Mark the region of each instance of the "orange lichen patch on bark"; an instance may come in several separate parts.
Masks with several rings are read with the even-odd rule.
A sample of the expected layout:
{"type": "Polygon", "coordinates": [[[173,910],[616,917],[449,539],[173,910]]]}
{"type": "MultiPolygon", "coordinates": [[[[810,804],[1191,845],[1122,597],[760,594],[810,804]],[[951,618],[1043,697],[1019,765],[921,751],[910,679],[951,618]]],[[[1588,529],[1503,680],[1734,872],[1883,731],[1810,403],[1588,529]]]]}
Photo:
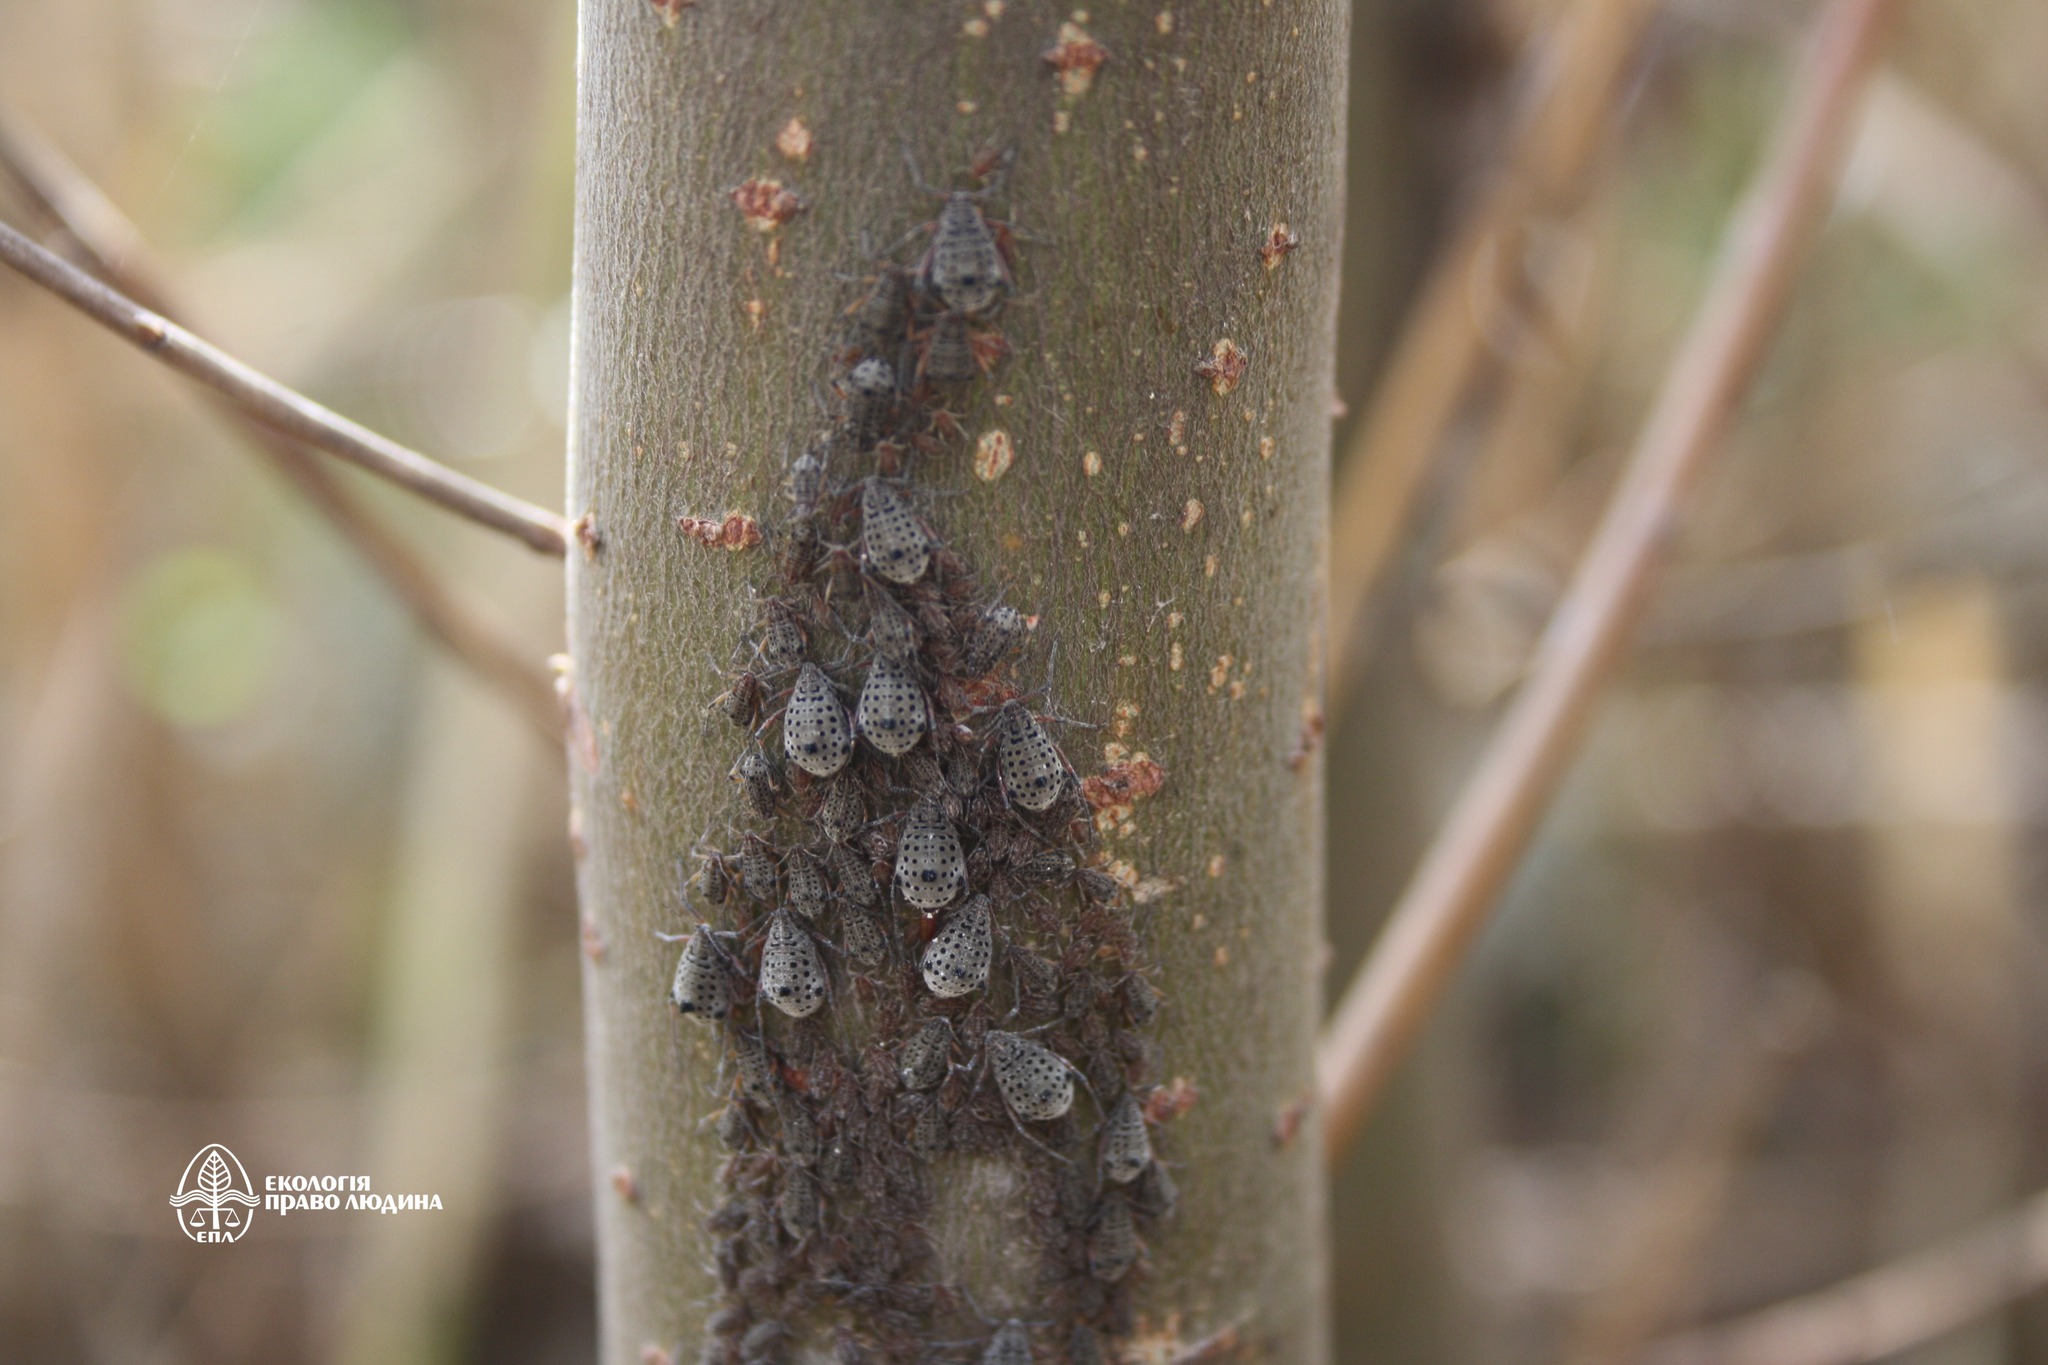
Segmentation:
{"type": "Polygon", "coordinates": [[[594,918],[586,912],[579,919],[579,940],[582,951],[594,965],[600,965],[604,962],[608,947],[606,939],[594,918]]]}
{"type": "Polygon", "coordinates": [[[1007,431],[994,429],[982,434],[977,440],[973,464],[975,475],[985,482],[996,482],[1007,473],[1014,461],[1015,451],[1012,439],[1007,431]]]}
{"type": "Polygon", "coordinates": [[[1300,241],[1284,221],[1276,221],[1272,226],[1267,237],[1258,250],[1266,269],[1270,271],[1275,270],[1284,258],[1299,247],[1300,241]]]}
{"type": "Polygon", "coordinates": [[[807,162],[815,145],[814,134],[799,116],[792,116],[778,133],[774,142],[775,150],[787,160],[800,164],[807,162]]]}
{"type": "Polygon", "coordinates": [[[637,1203],[640,1197],[640,1185],[630,1168],[621,1165],[613,1168],[610,1177],[611,1183],[618,1196],[628,1204],[637,1203]]]}
{"type": "MultiPolygon", "coordinates": [[[[969,344],[970,354],[984,374],[991,374],[999,363],[1011,354],[1011,348],[1007,340],[999,331],[989,330],[970,334],[969,344]]],[[[1000,407],[1011,405],[1007,395],[996,395],[995,404],[1000,407]]]]}
{"type": "Polygon", "coordinates": [[[1171,1081],[1152,1090],[1143,1103],[1146,1118],[1155,1124],[1169,1122],[1185,1114],[1200,1098],[1200,1090],[1185,1076],[1175,1076],[1171,1081]]]}
{"type": "Polygon", "coordinates": [[[1043,54],[1043,60],[1057,73],[1063,93],[1071,96],[1081,96],[1089,90],[1096,73],[1110,58],[1109,51],[1078,25],[1070,21],[1062,23],[1054,42],[1043,54]]]}
{"type": "Polygon", "coordinates": [[[1248,365],[1248,356],[1232,339],[1225,337],[1213,343],[1210,357],[1195,364],[1194,372],[1209,381],[1213,391],[1220,396],[1229,394],[1238,384],[1248,365]]]}
{"type": "Polygon", "coordinates": [[[1081,792],[1091,807],[1099,811],[1118,806],[1128,806],[1136,801],[1156,794],[1164,784],[1167,770],[1142,752],[1112,764],[1101,773],[1083,780],[1081,792]]]}
{"type": "Polygon", "coordinates": [[[678,528],[687,536],[707,548],[723,548],[733,552],[756,547],[762,542],[762,534],[757,521],[746,514],[734,512],[721,519],[682,516],[677,519],[678,528]]]}
{"type": "Polygon", "coordinates": [[[682,10],[695,6],[695,0],[650,0],[652,7],[667,27],[674,27],[680,19],[682,10]]]}
{"type": "Polygon", "coordinates": [[[575,539],[584,552],[586,559],[594,561],[602,547],[602,538],[596,527],[594,514],[586,512],[573,523],[572,528],[575,539]]]}
{"type": "Polygon", "coordinates": [[[939,699],[949,713],[958,720],[993,710],[1021,694],[1013,685],[991,677],[964,679],[947,676],[939,681],[939,699]]]}
{"type": "Polygon", "coordinates": [[[1199,524],[1205,514],[1205,505],[1198,499],[1191,498],[1186,501],[1178,524],[1184,532],[1189,531],[1199,524]]]}
{"type": "Polygon", "coordinates": [[[752,228],[763,233],[774,231],[808,208],[807,202],[777,179],[754,177],[731,191],[730,198],[752,228]]]}

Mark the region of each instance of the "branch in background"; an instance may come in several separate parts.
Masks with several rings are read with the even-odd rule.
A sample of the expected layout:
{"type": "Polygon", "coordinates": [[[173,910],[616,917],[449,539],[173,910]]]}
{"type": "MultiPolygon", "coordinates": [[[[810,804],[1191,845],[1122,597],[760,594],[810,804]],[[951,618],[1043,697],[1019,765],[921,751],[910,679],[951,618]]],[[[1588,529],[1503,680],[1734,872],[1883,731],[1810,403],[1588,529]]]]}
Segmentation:
{"type": "Polygon", "coordinates": [[[449,510],[520,539],[538,551],[558,557],[565,555],[569,528],[565,518],[465,476],[345,418],[255,370],[49,252],[10,226],[0,223],[0,261],[178,371],[216,390],[255,420],[276,431],[358,465],[449,510]]]}
{"type": "Polygon", "coordinates": [[[1331,684],[1327,712],[1340,718],[1358,673],[1359,629],[1375,582],[1399,539],[1426,471],[1484,356],[1495,312],[1516,298],[1520,234],[1531,215],[1558,208],[1585,176],[1651,7],[1647,0],[1578,0],[1542,55],[1543,93],[1524,122],[1511,152],[1434,266],[1409,316],[1377,392],[1344,457],[1333,507],[1329,604],[1331,684]],[[1502,280],[1478,281],[1489,260],[1502,280]]]}
{"type": "Polygon", "coordinates": [[[1929,1341],[2048,1286],[2048,1193],[2042,1193],[1958,1236],[1813,1293],[1778,1304],[1724,1324],[1665,1339],[1645,1354],[1650,1365],[1865,1365],[1929,1341]]]}
{"type": "MultiPolygon", "coordinates": [[[[254,420],[244,409],[223,403],[243,431],[413,613],[425,631],[494,688],[551,739],[561,734],[561,710],[550,677],[535,659],[453,594],[431,569],[357,503],[317,455],[286,436],[254,420]]],[[[37,212],[61,233],[93,272],[146,307],[168,317],[179,313],[148,264],[149,251],[131,223],[74,167],[33,130],[0,115],[0,165],[37,212]]]]}
{"type": "Polygon", "coordinates": [[[1531,672],[1326,1029],[1317,1064],[1328,1157],[1339,1161],[1493,907],[1570,764],[1589,714],[1644,611],[1653,574],[1662,563],[1685,496],[1714,452],[1776,329],[1802,260],[1829,205],[1857,98],[1895,0],[1831,0],[1790,90],[1767,159],[1731,223],[1708,291],[1666,378],[1623,477],[1567,593],[1545,632],[1531,672]]]}

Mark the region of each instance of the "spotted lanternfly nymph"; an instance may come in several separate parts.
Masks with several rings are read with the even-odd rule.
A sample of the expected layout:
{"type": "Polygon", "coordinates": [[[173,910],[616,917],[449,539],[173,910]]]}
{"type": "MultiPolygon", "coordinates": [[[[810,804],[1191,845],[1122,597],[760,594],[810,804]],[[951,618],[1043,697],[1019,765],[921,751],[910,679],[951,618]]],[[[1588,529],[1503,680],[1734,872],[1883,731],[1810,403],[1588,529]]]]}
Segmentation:
{"type": "Polygon", "coordinates": [[[899,894],[913,907],[929,912],[950,904],[966,885],[967,877],[964,854],[957,833],[932,802],[922,800],[909,814],[897,848],[894,883],[899,894]]]}
{"type": "Polygon", "coordinates": [[[730,979],[711,938],[709,926],[700,925],[690,935],[676,969],[671,990],[671,1000],[681,1013],[711,1020],[722,1020],[730,1012],[734,995],[730,979]]]}
{"type": "Polygon", "coordinates": [[[830,777],[842,768],[854,749],[851,727],[835,688],[819,666],[806,663],[799,673],[782,717],[785,752],[790,762],[817,777],[830,777]]]}
{"type": "Polygon", "coordinates": [[[981,1357],[981,1365],[1032,1365],[1033,1358],[1029,1332],[1021,1321],[1013,1318],[998,1328],[981,1357]]]}
{"type": "Polygon", "coordinates": [[[830,840],[840,844],[850,838],[866,820],[866,806],[850,773],[834,779],[826,785],[825,794],[818,807],[816,818],[821,829],[830,840]]]}
{"type": "Polygon", "coordinates": [[[918,371],[919,376],[934,383],[945,384],[965,383],[977,378],[978,370],[966,317],[958,313],[946,312],[935,321],[925,336],[918,371]]]}
{"type": "Polygon", "coordinates": [[[856,441],[864,447],[873,443],[887,428],[895,403],[897,385],[895,372],[886,360],[871,356],[853,367],[844,381],[847,396],[849,425],[856,441]]]}
{"type": "Polygon", "coordinates": [[[759,647],[761,660],[771,672],[780,672],[803,663],[806,645],[803,629],[792,613],[779,603],[770,604],[759,647]]]}
{"type": "Polygon", "coordinates": [[[878,656],[871,667],[856,706],[856,729],[879,753],[897,758],[913,748],[929,726],[929,705],[912,669],[878,656]]]}
{"type": "Polygon", "coordinates": [[[932,543],[910,507],[891,487],[877,479],[868,479],[862,490],[862,555],[870,571],[887,580],[906,585],[919,581],[928,567],[932,543]]]}
{"type": "Polygon", "coordinates": [[[926,948],[920,965],[927,988],[939,998],[955,998],[987,986],[993,955],[992,918],[988,896],[977,894],[950,916],[926,948]]]}
{"type": "Polygon", "coordinates": [[[819,1141],[815,1123],[800,1101],[789,1095],[779,1097],[776,1107],[781,1129],[783,1152],[791,1161],[806,1167],[816,1165],[819,1153],[819,1141]]]}
{"type": "Polygon", "coordinates": [[[765,755],[758,748],[748,747],[736,762],[731,774],[732,778],[741,784],[754,811],[764,819],[772,819],[775,815],[778,793],[772,769],[765,755]]]}
{"type": "Polygon", "coordinates": [[[777,1202],[777,1214],[784,1230],[793,1240],[801,1241],[817,1227],[819,1209],[816,1189],[807,1175],[793,1170],[788,1173],[785,1186],[777,1202]]]}
{"type": "Polygon", "coordinates": [[[857,965],[872,967],[880,964],[887,954],[887,942],[882,930],[873,915],[862,909],[849,907],[840,916],[840,947],[845,956],[857,965]]]}
{"type": "Polygon", "coordinates": [[[968,677],[983,677],[1020,643],[1029,628],[1026,618],[1014,608],[998,603],[986,609],[971,635],[963,659],[963,666],[968,677]]]}
{"type": "Polygon", "coordinates": [[[777,880],[775,858],[769,845],[757,835],[748,835],[739,858],[741,888],[750,899],[764,902],[772,900],[776,894],[777,880]]]}
{"type": "Polygon", "coordinates": [[[1105,1198],[1097,1213],[1088,1240],[1088,1254],[1091,1273],[1098,1279],[1107,1282],[1118,1281],[1137,1259],[1138,1246],[1130,1209],[1122,1197],[1113,1194],[1105,1198]]]}
{"type": "Polygon", "coordinates": [[[722,858],[713,854],[706,859],[701,875],[702,889],[705,897],[712,905],[722,905],[730,893],[730,880],[722,858]]]}
{"type": "Polygon", "coordinates": [[[948,1073],[953,1036],[952,1028],[946,1020],[936,1018],[927,1021],[903,1047],[899,1057],[899,1075],[905,1087],[913,1091],[925,1091],[937,1086],[948,1073]]]}
{"type": "Polygon", "coordinates": [[[912,1151],[926,1161],[936,1160],[948,1147],[948,1135],[944,1111],[937,1097],[932,1097],[925,1103],[916,1116],[909,1142],[912,1151]]]}
{"type": "Polygon", "coordinates": [[[759,977],[759,993],[778,1009],[795,1018],[809,1017],[823,1005],[827,992],[826,974],[814,944],[787,911],[778,911],[771,915],[767,938],[762,953],[759,977]]]}
{"type": "Polygon", "coordinates": [[[916,269],[919,288],[938,299],[947,310],[970,317],[986,317],[1012,290],[1012,279],[997,232],[976,201],[979,196],[965,191],[949,193],[932,230],[932,241],[916,269]]]}
{"type": "Polygon", "coordinates": [[[790,908],[807,919],[815,920],[824,909],[826,893],[823,875],[815,860],[806,852],[799,850],[790,857],[785,875],[787,901],[790,908]]]}
{"type": "Polygon", "coordinates": [[[1126,1093],[1112,1110],[1103,1128],[1100,1141],[1100,1159],[1104,1174],[1113,1181],[1126,1184],[1138,1179],[1152,1159],[1152,1152],[1142,1108],[1134,1095],[1126,1093]]]}
{"type": "Polygon", "coordinates": [[[1017,1118],[1028,1121],[1048,1121],[1065,1115],[1073,1105],[1074,1087],[1070,1068],[1058,1055],[1031,1040],[1012,1033],[991,1029],[986,1036],[986,1046],[997,1085],[1004,1100],[1017,1118]]]}
{"type": "Polygon", "coordinates": [[[876,587],[870,589],[870,612],[867,639],[877,655],[899,665],[907,666],[915,659],[921,634],[914,619],[887,590],[876,587]]]}
{"type": "Polygon", "coordinates": [[[869,865],[860,855],[844,845],[835,845],[828,856],[830,870],[841,894],[856,906],[872,908],[879,900],[879,891],[869,865]]]}
{"type": "Polygon", "coordinates": [[[910,304],[907,276],[899,266],[884,269],[868,292],[848,312],[847,338],[851,349],[864,356],[893,355],[903,337],[909,316],[910,304]]]}
{"type": "Polygon", "coordinates": [[[774,1067],[766,1048],[760,1038],[740,1031],[734,1031],[734,1053],[740,1081],[741,1093],[750,1099],[765,1102],[772,1100],[777,1090],[774,1067]]]}
{"type": "Polygon", "coordinates": [[[793,462],[789,477],[789,489],[794,516],[800,520],[807,520],[815,514],[824,489],[826,466],[823,456],[817,449],[807,450],[793,462]]]}
{"type": "Polygon", "coordinates": [[[734,680],[730,687],[713,700],[712,707],[735,725],[744,729],[752,726],[758,717],[764,691],[757,676],[750,672],[742,672],[734,680]]]}
{"type": "Polygon", "coordinates": [[[1059,750],[1037,721],[1021,703],[1012,701],[1002,707],[996,726],[998,760],[1005,794],[1011,803],[1033,813],[1043,813],[1053,806],[1066,791],[1070,771],[1059,750]]]}

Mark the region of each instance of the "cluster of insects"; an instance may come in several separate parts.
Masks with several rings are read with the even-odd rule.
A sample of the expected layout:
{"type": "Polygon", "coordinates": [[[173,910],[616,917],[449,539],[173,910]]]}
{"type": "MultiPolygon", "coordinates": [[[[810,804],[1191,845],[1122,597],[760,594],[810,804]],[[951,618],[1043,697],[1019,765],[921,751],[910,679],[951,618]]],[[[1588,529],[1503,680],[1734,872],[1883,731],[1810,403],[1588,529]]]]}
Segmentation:
{"type": "Polygon", "coordinates": [[[707,1324],[704,1365],[781,1361],[798,1335],[828,1332],[839,1361],[1101,1362],[1132,1327],[1130,1297],[1143,1226],[1170,1213],[1175,1198],[1144,1105],[1158,1063],[1147,1031],[1159,1009],[1120,882],[1090,864],[1093,817],[1043,701],[1013,682],[1013,670],[1041,643],[1035,622],[998,593],[932,525],[915,473],[957,457],[962,436],[948,405],[1001,364],[1007,351],[995,323],[1015,291],[1016,237],[985,209],[1007,165],[986,157],[973,170],[983,189],[946,192],[912,259],[883,259],[861,283],[830,357],[830,420],[789,464],[789,513],[772,529],[773,580],[761,590],[761,617],[712,708],[744,736],[732,772],[740,815],[728,847],[700,850],[688,887],[711,918],[686,934],[671,993],[674,1008],[722,1031],[724,1199],[707,1220],[724,1300],[707,1324]],[[943,1282],[925,1229],[943,1162],[976,1158],[1018,1162],[1043,1283],[1032,1290],[1039,1320],[984,1321],[967,1286],[943,1282]]]}

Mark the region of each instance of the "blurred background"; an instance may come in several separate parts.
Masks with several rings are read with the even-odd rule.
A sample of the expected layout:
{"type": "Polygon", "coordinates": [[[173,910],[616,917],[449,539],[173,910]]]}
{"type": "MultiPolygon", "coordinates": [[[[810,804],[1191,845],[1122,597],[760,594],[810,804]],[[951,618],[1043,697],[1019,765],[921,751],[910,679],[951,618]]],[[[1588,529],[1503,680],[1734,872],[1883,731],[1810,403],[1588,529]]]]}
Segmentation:
{"type": "MultiPolygon", "coordinates": [[[[2037,0],[1913,0],[1865,109],[1834,218],[1635,655],[1501,916],[1337,1183],[1338,1354],[1347,1362],[1622,1362],[1671,1334],[1813,1289],[2006,1211],[2048,1183],[2048,534],[2048,9],[2037,0]]],[[[194,391],[10,277],[0,280],[0,1361],[589,1361],[594,1329],[576,953],[559,758],[518,710],[445,659],[327,526],[194,391]],[[426,1218],[260,1218],[261,1256],[211,1256],[176,1233],[163,1202],[193,1151],[226,1137],[252,1171],[373,1172],[380,1190],[440,1193],[450,1212],[426,1218]]],[[[540,0],[0,0],[0,101],[95,180],[156,248],[155,280],[204,335],[349,414],[545,505],[560,502],[574,97],[572,7],[540,0]]],[[[1475,755],[1582,543],[1685,322],[1813,10],[1801,0],[1672,0],[1648,5],[1584,170],[1485,259],[1517,302],[1479,310],[1484,353],[1369,604],[1347,705],[1331,717],[1331,987],[1345,980],[1475,755]]],[[[1351,449],[1420,282],[1557,67],[1558,0],[1357,0],[1338,456],[1351,449]]],[[[553,565],[354,477],[346,483],[537,660],[558,646],[560,587],[553,565]]],[[[1910,1355],[1927,1362],[2048,1361],[2048,1315],[2022,1297],[1910,1355]]],[[[35,206],[0,176],[0,214],[36,227],[35,206]]]]}

